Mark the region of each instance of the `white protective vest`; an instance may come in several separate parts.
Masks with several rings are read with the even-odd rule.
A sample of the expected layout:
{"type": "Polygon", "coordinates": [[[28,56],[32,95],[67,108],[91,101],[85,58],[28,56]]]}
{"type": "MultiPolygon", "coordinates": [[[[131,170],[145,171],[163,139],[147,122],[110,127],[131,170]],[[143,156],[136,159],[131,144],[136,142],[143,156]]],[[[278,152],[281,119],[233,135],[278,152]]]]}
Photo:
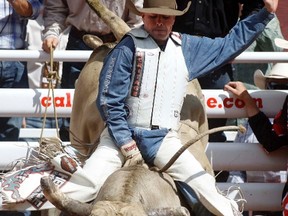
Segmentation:
{"type": "Polygon", "coordinates": [[[126,101],[127,108],[129,109],[128,123],[133,127],[141,127],[149,129],[153,126],[157,126],[160,128],[165,128],[177,130],[180,119],[180,114],[188,83],[188,73],[181,47],[181,40],[178,34],[173,33],[169,39],[166,46],[165,51],[162,51],[152,38],[142,29],[134,29],[129,33],[134,40],[136,48],[130,93],[126,101]]]}

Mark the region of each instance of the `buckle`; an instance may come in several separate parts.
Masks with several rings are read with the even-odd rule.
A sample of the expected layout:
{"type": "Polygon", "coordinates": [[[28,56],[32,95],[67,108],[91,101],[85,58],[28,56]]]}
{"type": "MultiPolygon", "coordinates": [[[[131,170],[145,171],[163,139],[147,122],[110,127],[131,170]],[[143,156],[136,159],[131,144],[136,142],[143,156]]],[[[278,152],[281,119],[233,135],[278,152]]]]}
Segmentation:
{"type": "Polygon", "coordinates": [[[152,125],[151,128],[151,130],[158,130],[160,127],[157,125],[152,125]]]}

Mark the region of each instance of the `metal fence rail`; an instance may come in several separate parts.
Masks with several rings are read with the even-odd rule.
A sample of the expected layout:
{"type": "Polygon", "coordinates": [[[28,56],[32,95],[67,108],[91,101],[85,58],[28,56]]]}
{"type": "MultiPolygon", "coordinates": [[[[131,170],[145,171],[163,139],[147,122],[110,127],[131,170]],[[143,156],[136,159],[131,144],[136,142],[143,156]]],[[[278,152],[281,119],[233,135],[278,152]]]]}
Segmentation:
{"type": "MultiPolygon", "coordinates": [[[[237,56],[233,62],[234,63],[263,63],[270,62],[274,63],[279,62],[288,62],[288,52],[244,52],[237,56]]],[[[14,61],[12,60],[21,61],[33,61],[44,62],[50,60],[50,55],[47,53],[41,50],[0,50],[0,59],[3,61],[14,61]]],[[[85,62],[91,55],[92,51],[86,51],[74,50],[76,51],[68,50],[55,50],[53,56],[55,61],[74,62],[85,62]]]]}

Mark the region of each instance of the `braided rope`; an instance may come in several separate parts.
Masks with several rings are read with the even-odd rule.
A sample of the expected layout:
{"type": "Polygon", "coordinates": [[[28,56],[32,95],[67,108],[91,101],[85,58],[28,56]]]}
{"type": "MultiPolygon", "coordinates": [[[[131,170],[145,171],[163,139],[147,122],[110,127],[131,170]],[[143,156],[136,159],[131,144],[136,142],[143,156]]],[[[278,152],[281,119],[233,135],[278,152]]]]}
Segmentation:
{"type": "MultiPolygon", "coordinates": [[[[50,68],[47,79],[49,84],[48,91],[48,96],[46,97],[50,97],[50,92],[52,92],[52,101],[54,112],[54,116],[55,120],[57,137],[60,138],[59,131],[58,119],[57,114],[55,102],[55,98],[53,81],[55,81],[56,85],[60,82],[60,79],[58,70],[54,71],[54,50],[51,46],[50,48],[50,68]]],[[[40,144],[43,140],[43,136],[44,128],[46,123],[47,115],[47,111],[48,107],[46,103],[45,109],[41,132],[40,139],[40,144]]]]}

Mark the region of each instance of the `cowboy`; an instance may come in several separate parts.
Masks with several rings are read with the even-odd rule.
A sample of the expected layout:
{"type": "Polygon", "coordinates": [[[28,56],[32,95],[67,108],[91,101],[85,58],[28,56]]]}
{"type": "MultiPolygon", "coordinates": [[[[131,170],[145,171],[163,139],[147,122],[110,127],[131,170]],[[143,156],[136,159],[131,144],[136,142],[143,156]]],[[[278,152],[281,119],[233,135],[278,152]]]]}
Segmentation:
{"type": "MultiPolygon", "coordinates": [[[[265,7],[257,13],[240,22],[233,29],[225,38],[210,39],[203,37],[198,37],[172,32],[172,28],[176,17],[184,14],[190,6],[191,1],[183,11],[177,10],[176,0],[145,0],[143,8],[138,8],[128,1],[131,10],[142,17],[144,25],[129,32],[109,54],[106,58],[101,73],[99,83],[99,93],[97,99],[97,105],[102,117],[107,125],[101,135],[100,142],[96,150],[85,163],[92,164],[94,160],[105,152],[104,160],[106,169],[113,170],[116,166],[121,167],[124,163],[133,164],[141,162],[143,157],[145,162],[161,169],[182,146],[181,142],[177,134],[180,118],[180,113],[188,81],[210,72],[226,64],[246,49],[263,30],[268,22],[274,17],[274,13],[277,7],[278,1],[274,0],[265,1],[265,7]]],[[[219,193],[215,185],[215,178],[206,172],[190,152],[186,151],[178,159],[167,171],[179,184],[181,189],[187,197],[195,193],[198,199],[212,214],[229,216],[241,214],[235,201],[231,200],[219,193]]]]}

